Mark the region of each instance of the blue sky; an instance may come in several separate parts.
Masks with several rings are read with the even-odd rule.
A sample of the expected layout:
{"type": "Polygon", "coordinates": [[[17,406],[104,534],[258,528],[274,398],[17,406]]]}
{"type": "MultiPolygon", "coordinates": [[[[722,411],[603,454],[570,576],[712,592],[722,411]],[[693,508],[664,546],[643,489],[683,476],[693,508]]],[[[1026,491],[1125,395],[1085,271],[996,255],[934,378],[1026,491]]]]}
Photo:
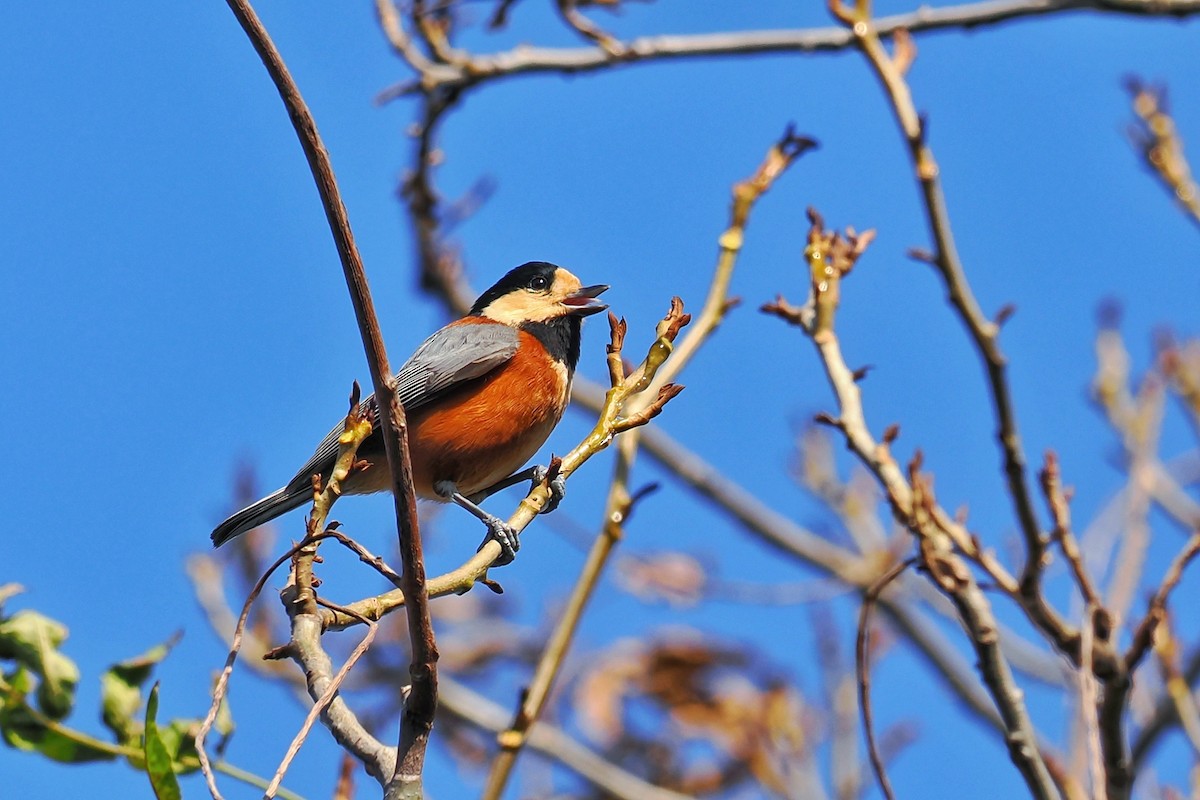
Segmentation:
{"type": "MultiPolygon", "coordinates": [[[[341,412],[351,380],[369,381],[340,269],[304,159],[269,79],[222,2],[175,4],[6,4],[0,12],[0,156],[6,187],[0,198],[2,377],[10,455],[0,473],[10,504],[0,581],[19,580],[29,592],[12,606],[38,608],[72,628],[67,649],[83,670],[77,725],[97,732],[98,673],[183,628],[185,637],[162,670],[164,716],[198,715],[224,652],[199,615],[182,567],[226,510],[236,463],[252,462],[267,489],[286,479],[341,412]]],[[[876,227],[879,237],[847,284],[839,328],[849,361],[876,365],[864,389],[872,427],[901,422],[900,455],[921,446],[946,506],[970,505],[972,523],[999,548],[1013,536],[981,373],[932,273],[903,254],[928,243],[905,152],[882,96],[861,55],[850,53],[653,64],[586,76],[521,78],[474,93],[445,123],[439,185],[454,197],[487,175],[497,191],[456,234],[477,287],[524,260],[549,259],[613,288],[606,297],[641,342],[673,293],[699,308],[726,218],[730,183],[749,174],[789,120],[820,141],[756,208],[732,290],[745,300],[682,379],[689,386],[661,421],[666,429],[806,525],[826,517],[784,474],[796,425],[833,402],[808,342],[753,309],[779,292],[802,300],[803,208],[816,205],[832,226],[876,227]]],[[[1018,306],[1003,336],[1028,456],[1054,446],[1077,493],[1075,517],[1084,522],[1122,485],[1113,437],[1086,401],[1096,305],[1118,297],[1136,364],[1145,365],[1157,326],[1197,336],[1197,233],[1142,167],[1123,133],[1130,114],[1120,81],[1128,72],[1168,83],[1177,124],[1200,159],[1200,92],[1195,84],[1196,23],[1078,15],[921,37],[911,80],[918,106],[927,111],[962,257],[984,309],[1018,306]]],[[[370,4],[265,3],[259,10],[305,94],[331,151],[395,363],[445,319],[413,290],[411,241],[393,190],[409,159],[411,102],[374,106],[376,92],[407,76],[378,33],[370,4]]],[[[1010,796],[1022,787],[1000,744],[968,722],[914,660],[894,657],[876,682],[882,719],[917,718],[924,736],[893,768],[900,796],[954,797],[983,777],[987,796],[1010,796]]],[[[802,686],[813,687],[811,619],[803,608],[753,610],[726,604],[678,614],[644,606],[608,586],[580,638],[586,652],[667,624],[698,625],[736,642],[750,640],[802,686]]],[[[677,548],[713,560],[728,579],[786,582],[806,578],[669,484],[640,511],[626,546],[632,553],[677,548]]],[[[598,18],[621,34],[827,25],[823,5],[660,3],[598,18]]],[[[65,769],[0,748],[1,797],[147,797],[142,777],[117,764],[65,769]]],[[[246,676],[234,691],[235,712],[246,725],[233,750],[238,762],[268,775],[303,714],[282,691],[246,676]]],[[[501,577],[528,621],[566,591],[582,556],[545,525],[501,577]]],[[[518,4],[509,34],[465,40],[475,49],[497,49],[519,41],[574,45],[542,3],[518,4]]],[[[389,547],[389,501],[380,497],[340,505],[336,516],[378,551],[389,547]]],[[[330,795],[337,756],[318,731],[291,773],[311,798],[330,795]]],[[[578,474],[561,513],[591,529],[602,508],[607,459],[578,474]]],[[[454,566],[478,541],[475,528],[436,540],[430,570],[454,566]]],[[[581,371],[603,377],[603,324],[587,328],[581,371]]],[[[466,796],[468,781],[433,756],[437,797],[466,796]]],[[[587,429],[584,417],[570,416],[547,447],[562,453],[587,429]]],[[[1163,438],[1168,457],[1195,445],[1174,415],[1163,438]]],[[[1150,571],[1157,575],[1178,536],[1162,524],[1150,571]]],[[[1162,765],[1163,777],[1179,784],[1191,763],[1182,750],[1162,765]]],[[[661,477],[651,464],[638,465],[642,481],[661,477]]],[[[1042,718],[1054,732],[1062,715],[1052,708],[1042,718]]],[[[255,796],[230,784],[228,797],[255,796]]],[[[185,795],[205,796],[194,779],[185,795]]]]}

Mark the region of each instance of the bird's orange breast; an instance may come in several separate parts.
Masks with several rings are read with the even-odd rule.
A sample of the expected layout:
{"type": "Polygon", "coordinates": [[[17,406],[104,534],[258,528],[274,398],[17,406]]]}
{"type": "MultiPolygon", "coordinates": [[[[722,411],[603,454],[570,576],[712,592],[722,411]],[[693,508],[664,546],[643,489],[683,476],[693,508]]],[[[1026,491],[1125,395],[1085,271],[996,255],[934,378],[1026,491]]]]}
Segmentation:
{"type": "Polygon", "coordinates": [[[461,493],[469,495],[486,488],[519,470],[542,446],[562,416],[568,400],[570,379],[565,365],[549,356],[535,336],[521,330],[518,350],[505,365],[414,412],[409,419],[409,441],[416,493],[424,497],[438,499],[432,486],[439,481],[454,481],[461,493]]]}

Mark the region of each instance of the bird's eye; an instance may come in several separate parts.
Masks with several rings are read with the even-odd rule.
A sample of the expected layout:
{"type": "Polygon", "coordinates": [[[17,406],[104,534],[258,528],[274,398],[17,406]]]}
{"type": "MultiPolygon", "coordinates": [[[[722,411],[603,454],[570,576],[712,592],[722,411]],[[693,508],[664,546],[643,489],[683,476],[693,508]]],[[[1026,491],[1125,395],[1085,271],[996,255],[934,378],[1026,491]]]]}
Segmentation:
{"type": "Polygon", "coordinates": [[[531,290],[538,291],[545,291],[549,286],[549,279],[543,275],[536,275],[530,279],[528,286],[531,290]]]}

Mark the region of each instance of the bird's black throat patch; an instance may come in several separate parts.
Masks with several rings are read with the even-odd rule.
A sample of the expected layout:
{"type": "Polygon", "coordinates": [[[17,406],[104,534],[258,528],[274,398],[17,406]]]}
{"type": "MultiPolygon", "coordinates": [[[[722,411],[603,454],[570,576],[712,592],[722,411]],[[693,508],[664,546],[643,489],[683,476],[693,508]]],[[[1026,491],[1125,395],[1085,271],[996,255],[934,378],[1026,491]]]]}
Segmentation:
{"type": "Polygon", "coordinates": [[[565,315],[546,321],[522,323],[520,327],[538,339],[551,357],[564,363],[569,371],[574,371],[580,355],[581,331],[582,318],[572,315],[565,315]]]}

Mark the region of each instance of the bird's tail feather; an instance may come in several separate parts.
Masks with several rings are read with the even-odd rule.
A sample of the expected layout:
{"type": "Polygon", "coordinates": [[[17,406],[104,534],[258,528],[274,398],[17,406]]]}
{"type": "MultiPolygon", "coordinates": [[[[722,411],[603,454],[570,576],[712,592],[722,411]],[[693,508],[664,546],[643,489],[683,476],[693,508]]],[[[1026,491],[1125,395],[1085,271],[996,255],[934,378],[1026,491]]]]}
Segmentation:
{"type": "Polygon", "coordinates": [[[236,512],[214,529],[211,536],[214,547],[218,547],[233,538],[268,521],[304,504],[312,496],[311,489],[295,490],[284,487],[236,512]]]}

